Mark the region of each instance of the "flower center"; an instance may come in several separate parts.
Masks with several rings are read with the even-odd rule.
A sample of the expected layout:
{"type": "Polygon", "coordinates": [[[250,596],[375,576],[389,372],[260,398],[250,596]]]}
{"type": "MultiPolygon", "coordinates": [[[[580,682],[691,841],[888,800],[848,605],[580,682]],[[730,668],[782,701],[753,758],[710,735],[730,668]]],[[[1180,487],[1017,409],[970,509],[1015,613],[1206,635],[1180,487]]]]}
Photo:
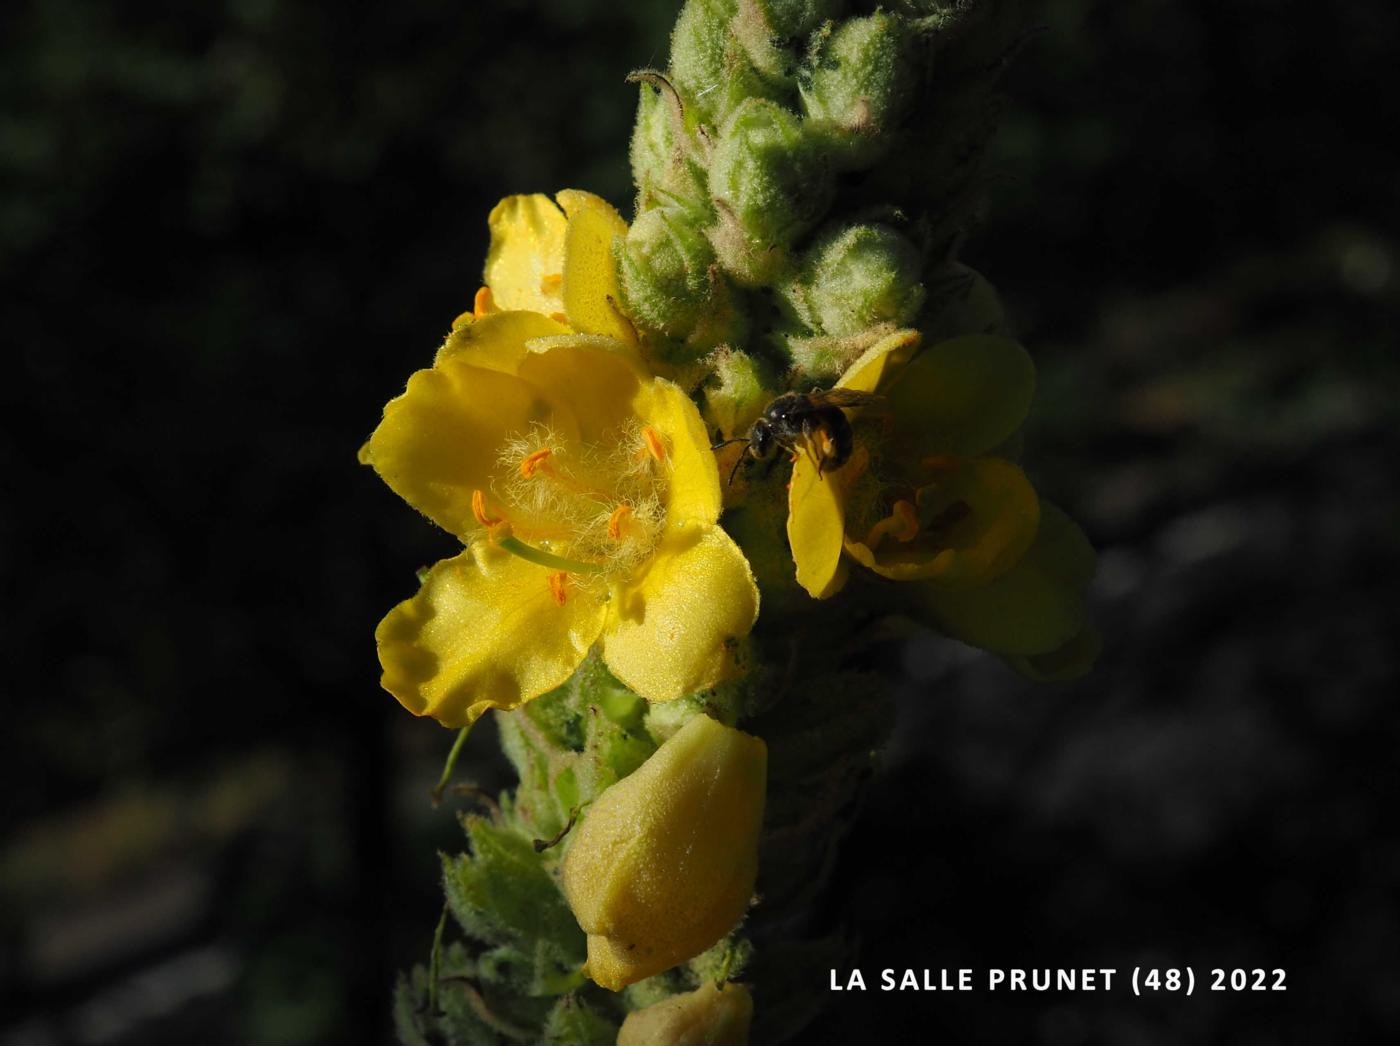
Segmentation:
{"type": "Polygon", "coordinates": [[[541,425],[512,436],[499,450],[490,489],[473,491],[472,512],[495,545],[552,570],[548,582],[554,601],[562,606],[572,588],[596,584],[599,578],[624,579],[650,557],[663,531],[669,473],[668,451],[663,436],[655,429],[633,421],[595,442],[582,443],[541,425]]]}

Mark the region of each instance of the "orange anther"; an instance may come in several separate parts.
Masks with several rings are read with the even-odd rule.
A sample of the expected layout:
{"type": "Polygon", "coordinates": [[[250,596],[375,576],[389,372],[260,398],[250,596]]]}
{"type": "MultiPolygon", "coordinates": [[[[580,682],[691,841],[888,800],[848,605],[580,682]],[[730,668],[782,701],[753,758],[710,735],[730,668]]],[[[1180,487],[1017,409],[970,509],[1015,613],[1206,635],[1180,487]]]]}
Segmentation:
{"type": "Polygon", "coordinates": [[[562,312],[555,312],[550,314],[550,318],[562,325],[568,326],[569,321],[568,316],[562,312]]]}
{"type": "Polygon", "coordinates": [[[880,520],[872,526],[864,542],[872,550],[876,549],[887,534],[899,541],[907,543],[917,537],[920,531],[919,519],[915,505],[907,500],[902,499],[895,502],[890,515],[880,520]]]}
{"type": "Polygon", "coordinates": [[[496,310],[492,293],[489,287],[483,286],[477,290],[474,300],[473,307],[474,314],[479,317],[496,310]]]}
{"type": "Polygon", "coordinates": [[[642,436],[645,443],[646,451],[658,462],[665,461],[665,447],[660,435],[652,426],[644,426],[641,431],[642,436]]]}
{"type": "Polygon", "coordinates": [[[918,535],[920,527],[916,506],[909,501],[900,499],[893,506],[892,516],[895,521],[896,527],[891,529],[892,534],[898,541],[906,543],[911,541],[918,535]]]}
{"type": "Polygon", "coordinates": [[[563,278],[562,274],[550,274],[542,277],[540,283],[540,290],[542,294],[549,295],[556,293],[561,287],[563,278]]]}
{"type": "Polygon", "coordinates": [[[521,463],[519,469],[521,476],[525,478],[531,478],[544,466],[545,462],[553,453],[552,449],[545,448],[529,454],[521,463]]]}
{"type": "Polygon", "coordinates": [[[627,520],[634,512],[628,504],[619,504],[609,517],[607,524],[607,532],[610,539],[619,540],[627,520]]]}
{"type": "Polygon", "coordinates": [[[503,518],[491,516],[487,513],[484,493],[478,489],[473,491],[471,499],[472,512],[478,523],[489,528],[503,522],[503,518]]]}
{"type": "Polygon", "coordinates": [[[548,575],[548,586],[553,600],[557,606],[561,607],[565,605],[567,597],[567,580],[568,576],[566,572],[560,571],[548,575]]]}

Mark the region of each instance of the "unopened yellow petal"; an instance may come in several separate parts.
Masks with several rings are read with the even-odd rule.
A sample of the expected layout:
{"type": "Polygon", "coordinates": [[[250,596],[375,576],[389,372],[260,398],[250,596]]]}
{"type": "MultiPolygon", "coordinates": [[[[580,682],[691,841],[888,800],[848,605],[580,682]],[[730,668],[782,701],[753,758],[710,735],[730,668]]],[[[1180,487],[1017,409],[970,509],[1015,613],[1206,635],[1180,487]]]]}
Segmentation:
{"type": "Polygon", "coordinates": [[[550,571],[479,542],[472,549],[433,566],[414,597],[398,605],[380,622],[376,635],[383,674],[381,682],[411,713],[433,717],[448,727],[468,725],[489,708],[510,709],[567,681],[596,639],[606,617],[603,603],[584,589],[573,586],[561,606],[550,585],[550,571]]]}
{"type": "Polygon", "coordinates": [[[928,580],[943,588],[968,588],[983,584],[1009,570],[1028,550],[1038,530],[1040,511],[1035,491],[1020,467],[998,458],[949,459],[937,472],[936,481],[918,491],[916,532],[895,537],[883,536],[871,545],[848,535],[845,549],[859,562],[879,575],[899,581],[928,580]]]}
{"type": "Polygon", "coordinates": [[[734,675],[740,667],[737,660],[741,640],[749,633],[758,614],[759,593],[747,560],[732,539],[718,526],[691,526],[669,532],[640,581],[616,599],[603,641],[603,654],[608,667],[622,682],[650,701],[665,701],[702,690],[734,675]]]}
{"type": "MultiPolygon", "coordinates": [[[[575,431],[575,424],[566,407],[548,401],[538,389],[512,375],[453,359],[413,374],[404,393],[390,401],[362,456],[394,491],[448,532],[463,538],[477,527],[471,504],[473,491],[488,489],[502,444],[510,434],[528,429],[532,423],[541,423],[566,434],[575,431]]],[[[490,318],[472,326],[485,325],[490,318]]]]}
{"type": "Polygon", "coordinates": [[[610,336],[627,343],[635,343],[635,331],[619,309],[621,299],[613,254],[614,240],[627,234],[627,224],[610,204],[595,195],[577,190],[564,190],[556,196],[567,216],[562,293],[564,310],[572,327],[579,331],[610,336]]]}
{"type": "Polygon", "coordinates": [[[520,361],[526,354],[530,340],[565,334],[568,328],[536,312],[512,311],[491,313],[471,323],[456,327],[436,353],[435,362],[440,363],[449,359],[458,359],[475,365],[514,374],[520,361]]]}
{"type": "Polygon", "coordinates": [[[488,219],[491,237],[484,275],[496,308],[503,310],[528,310],[548,315],[562,311],[560,283],[564,260],[565,217],[552,200],[542,194],[508,196],[493,209],[488,219]]]}
{"type": "Polygon", "coordinates": [[[752,898],[766,790],[767,753],[764,741],[702,715],[693,716],[637,770],[609,788],[588,808],[572,839],[562,867],[561,885],[580,926],[589,935],[587,973],[599,984],[614,991],[693,957],[718,941],[742,917],[752,898]]]}
{"type": "Polygon", "coordinates": [[[1013,568],[984,586],[963,591],[952,591],[925,584],[918,586],[919,597],[942,629],[954,637],[996,653],[1029,656],[1049,654],[1075,639],[1084,625],[1083,590],[1093,569],[1094,552],[1080,529],[1063,512],[1048,504],[1042,504],[1041,520],[1035,541],[1013,568]]]}
{"type": "Polygon", "coordinates": [[[696,405],[680,387],[669,381],[657,378],[639,388],[634,408],[640,421],[655,428],[664,438],[669,476],[667,517],[670,524],[709,524],[717,520],[721,509],[721,490],[717,464],[703,420],[696,405]]]}
{"type": "Polygon", "coordinates": [[[659,1002],[628,1014],[618,1034],[615,1046],[746,1046],[753,1013],[752,996],[744,985],[732,982],[719,986],[708,979],[696,990],[671,996],[659,1002]]]}
{"type": "Polygon", "coordinates": [[[1024,348],[1011,339],[982,335],[969,335],[927,346],[903,366],[891,372],[879,391],[895,419],[901,448],[908,454],[944,453],[971,456],[984,454],[1008,438],[1020,425],[1029,411],[1035,388],[1035,368],[1024,348]]]}

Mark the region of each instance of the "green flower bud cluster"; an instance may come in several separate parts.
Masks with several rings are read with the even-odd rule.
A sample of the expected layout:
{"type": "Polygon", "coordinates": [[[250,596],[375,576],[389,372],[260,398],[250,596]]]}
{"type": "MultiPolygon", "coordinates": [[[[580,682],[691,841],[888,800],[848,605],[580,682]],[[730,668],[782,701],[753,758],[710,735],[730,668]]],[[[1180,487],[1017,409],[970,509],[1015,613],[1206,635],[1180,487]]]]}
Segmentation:
{"type": "Polygon", "coordinates": [[[978,162],[996,118],[995,82],[1014,41],[1014,0],[907,0],[879,5],[865,0],[688,0],[675,27],[669,70],[633,74],[643,85],[630,157],[638,190],[635,222],[617,249],[623,308],[647,338],[659,363],[711,383],[710,415],[717,424],[743,410],[729,396],[736,354],[757,357],[756,367],[771,376],[770,392],[830,382],[883,332],[914,324],[965,333],[985,333],[991,325],[968,302],[968,282],[949,278],[962,233],[974,221],[978,162]]]}

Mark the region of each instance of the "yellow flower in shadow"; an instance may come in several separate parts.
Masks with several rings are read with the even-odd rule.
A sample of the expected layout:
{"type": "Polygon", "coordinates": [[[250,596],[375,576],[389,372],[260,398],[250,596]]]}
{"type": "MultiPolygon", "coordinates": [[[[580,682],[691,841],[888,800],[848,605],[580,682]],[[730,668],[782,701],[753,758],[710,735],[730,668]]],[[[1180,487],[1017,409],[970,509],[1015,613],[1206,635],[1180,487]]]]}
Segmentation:
{"type": "Polygon", "coordinates": [[[1020,466],[1001,454],[1027,415],[1034,392],[1035,368],[1022,346],[1001,336],[967,335],[924,346],[917,330],[892,332],[865,353],[841,377],[837,386],[878,396],[876,403],[851,413],[856,442],[850,461],[838,470],[820,470],[815,455],[801,454],[795,460],[789,494],[788,535],[799,583],[815,598],[829,598],[845,584],[852,561],[892,581],[911,582],[893,600],[914,606],[950,635],[1007,656],[1023,672],[1057,678],[1070,671],[1069,654],[1078,650],[1075,665],[1093,660],[1093,640],[1085,630],[1082,591],[1093,571],[1093,552],[1080,531],[1063,513],[1042,504],[1020,466]]]}
{"type": "Polygon", "coordinates": [[[514,707],[565,682],[595,643],[616,676],[649,700],[668,700],[712,685],[736,671],[740,645],[756,618],[758,595],[747,561],[717,523],[720,507],[719,475],[699,411],[681,388],[648,373],[639,360],[631,328],[612,305],[611,239],[622,219],[596,196],[560,193],[568,220],[544,197],[513,197],[494,210],[486,288],[440,348],[432,367],[413,374],[404,393],[392,401],[361,454],[395,492],[468,547],[428,571],[417,594],[388,613],[376,633],[385,686],[407,709],[453,727],[471,723],[488,709],[514,707]]]}

